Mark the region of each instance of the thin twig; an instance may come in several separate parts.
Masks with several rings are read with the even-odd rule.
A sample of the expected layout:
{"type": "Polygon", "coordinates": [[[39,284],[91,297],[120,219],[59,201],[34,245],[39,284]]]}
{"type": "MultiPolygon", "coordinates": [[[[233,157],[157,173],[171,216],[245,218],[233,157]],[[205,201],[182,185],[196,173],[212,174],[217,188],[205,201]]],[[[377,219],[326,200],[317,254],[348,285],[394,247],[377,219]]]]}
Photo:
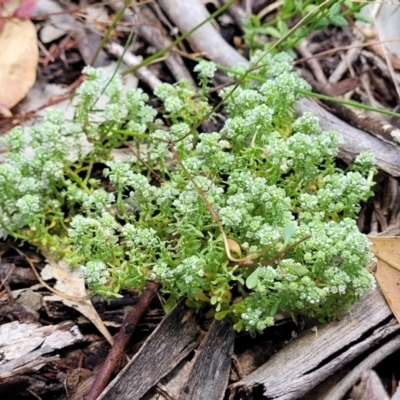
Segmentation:
{"type": "Polygon", "coordinates": [[[372,40],[364,43],[354,44],[354,43],[350,45],[337,47],[317,53],[316,53],[309,57],[305,57],[301,58],[298,59],[293,62],[293,65],[297,65],[303,62],[307,61],[312,58],[321,58],[331,54],[334,54],[340,51],[346,51],[352,49],[356,47],[367,47],[384,43],[392,42],[396,42],[400,41],[400,37],[396,37],[394,38],[382,40],[372,40]]]}
{"type": "Polygon", "coordinates": [[[50,286],[42,279],[32,261],[27,255],[14,246],[9,246],[12,248],[20,255],[24,257],[33,271],[36,277],[41,284],[53,293],[59,296],[64,299],[76,302],[77,301],[87,300],[83,297],[79,297],[71,296],[65,293],[59,291],[55,289],[50,286]]]}
{"type": "Polygon", "coordinates": [[[3,280],[1,281],[0,286],[0,290],[12,274],[14,271],[16,267],[17,266],[13,265],[12,266],[8,272],[3,280]]]}
{"type": "Polygon", "coordinates": [[[85,399],[86,400],[96,400],[107,385],[112,373],[115,368],[117,363],[124,351],[126,346],[130,339],[140,319],[153,300],[157,292],[158,284],[152,281],[147,281],[145,290],[138,300],[138,302],[132,309],[124,321],[115,340],[114,344],[110,350],[102,366],[85,399]]]}
{"type": "MultiPolygon", "coordinates": [[[[105,46],[108,52],[118,58],[122,57],[122,59],[127,66],[130,67],[136,66],[141,63],[142,59],[130,52],[125,52],[123,47],[117,43],[113,42],[105,46]]],[[[159,86],[162,82],[157,76],[150,71],[147,67],[144,66],[139,69],[135,71],[135,75],[149,86],[153,90],[159,86]]]]}

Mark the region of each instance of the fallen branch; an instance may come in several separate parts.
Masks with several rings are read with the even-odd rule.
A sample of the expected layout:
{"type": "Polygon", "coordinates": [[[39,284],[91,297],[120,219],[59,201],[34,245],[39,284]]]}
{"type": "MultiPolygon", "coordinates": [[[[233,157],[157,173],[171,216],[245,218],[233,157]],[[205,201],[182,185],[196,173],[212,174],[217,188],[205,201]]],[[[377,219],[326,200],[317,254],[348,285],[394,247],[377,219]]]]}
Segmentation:
{"type": "MultiPolygon", "coordinates": [[[[130,52],[124,52],[124,48],[117,43],[113,42],[105,46],[107,51],[111,54],[118,58],[121,58],[128,67],[138,66],[142,61],[142,58],[135,55],[130,52]]],[[[160,79],[150,71],[147,67],[144,66],[135,71],[135,75],[144,82],[153,90],[159,86],[162,83],[160,79]]]]}
{"type": "Polygon", "coordinates": [[[309,330],[269,359],[265,364],[240,381],[230,386],[232,399],[242,396],[242,398],[251,398],[254,390],[259,391],[262,386],[264,396],[274,400],[294,400],[302,397],[318,384],[333,374],[345,365],[387,337],[399,331],[400,326],[395,319],[389,319],[392,314],[383,297],[377,288],[369,292],[363,297],[362,302],[356,305],[351,312],[347,314],[340,320],[321,327],[315,332],[309,330]]]}
{"type": "Polygon", "coordinates": [[[106,359],[103,364],[101,369],[94,382],[85,400],[96,400],[99,396],[106,386],[119,359],[123,353],[140,319],[153,300],[157,292],[158,286],[155,282],[148,281],[144,292],[140,297],[138,302],[132,309],[124,321],[112,347],[106,359]]]}
{"type": "Polygon", "coordinates": [[[328,392],[329,393],[324,394],[324,400],[335,400],[344,397],[347,392],[355,385],[362,375],[363,372],[368,370],[374,367],[387,357],[397,351],[400,347],[400,336],[397,336],[389,342],[379,348],[365,359],[353,369],[350,373],[328,392]]]}

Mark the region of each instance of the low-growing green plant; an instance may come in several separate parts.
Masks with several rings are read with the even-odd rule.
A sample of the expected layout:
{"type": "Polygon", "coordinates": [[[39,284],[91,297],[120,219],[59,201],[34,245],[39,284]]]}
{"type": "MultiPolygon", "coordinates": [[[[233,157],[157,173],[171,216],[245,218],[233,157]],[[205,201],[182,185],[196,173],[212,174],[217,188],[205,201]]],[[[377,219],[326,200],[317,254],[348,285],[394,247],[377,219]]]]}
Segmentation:
{"type": "Polygon", "coordinates": [[[158,110],[149,105],[148,96],[139,89],[124,91],[118,76],[109,83],[100,70],[85,68],[86,80],[78,90],[74,119],[68,122],[59,111],[51,111],[42,125],[13,129],[2,141],[9,150],[6,162],[0,166],[0,225],[10,236],[33,244],[65,259],[72,265],[81,267],[90,291],[106,297],[118,296],[122,289],[143,289],[147,280],[157,281],[166,300],[165,308],[169,309],[182,296],[191,307],[213,306],[217,319],[230,317],[236,330],[258,331],[272,325],[278,310],[324,320],[351,306],[374,282],[366,267],[371,257],[368,239],[358,231],[355,220],[361,202],[370,196],[374,167],[372,154],[360,154],[346,172],[334,166],[338,148],[338,135],[333,132],[322,132],[316,117],[306,113],[296,118],[294,107],[298,89],[308,89],[307,84],[291,71],[291,58],[284,54],[263,57],[264,64],[253,72],[266,80],[264,85],[246,78],[233,93],[224,88],[219,95],[225,100],[225,113],[212,116],[223,125],[219,132],[200,133],[194,129],[210,113],[211,107],[206,95],[215,71],[214,64],[203,61],[195,67],[202,89],[197,93],[188,82],[160,85],[155,92],[162,105],[158,110]],[[131,161],[112,161],[111,151],[128,141],[135,156],[131,161]],[[107,104],[101,109],[96,106],[100,93],[107,97],[107,104]],[[93,177],[93,169],[105,164],[102,177],[93,177]]]}
{"type": "Polygon", "coordinates": [[[312,32],[326,28],[329,25],[343,27],[347,25],[349,17],[368,22],[372,22],[368,16],[361,13],[361,8],[365,6],[365,2],[357,2],[349,0],[334,1],[318,0],[284,0],[282,6],[277,12],[277,16],[273,19],[263,23],[259,17],[255,15],[251,16],[244,24],[245,29],[244,40],[251,53],[258,49],[273,47],[275,42],[280,40],[276,50],[291,51],[299,45],[300,41],[306,37],[312,32]],[[293,32],[288,35],[289,31],[299,19],[304,19],[302,24],[296,28],[293,32]]]}

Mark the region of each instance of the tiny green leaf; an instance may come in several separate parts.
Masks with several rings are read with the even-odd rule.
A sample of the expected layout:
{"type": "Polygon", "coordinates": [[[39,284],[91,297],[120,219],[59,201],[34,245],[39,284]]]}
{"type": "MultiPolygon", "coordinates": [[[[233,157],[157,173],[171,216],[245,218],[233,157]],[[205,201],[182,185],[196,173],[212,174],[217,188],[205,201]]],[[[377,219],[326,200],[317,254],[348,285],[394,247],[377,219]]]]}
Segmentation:
{"type": "Polygon", "coordinates": [[[339,15],[333,15],[335,16],[330,16],[329,19],[330,22],[335,25],[341,27],[347,26],[347,22],[345,18],[343,16],[339,15]]]}
{"type": "Polygon", "coordinates": [[[373,20],[370,16],[357,12],[355,12],[354,15],[354,17],[358,20],[366,23],[373,24],[373,20]]]}
{"type": "Polygon", "coordinates": [[[278,310],[279,307],[281,302],[280,301],[276,301],[272,306],[270,310],[270,315],[273,316],[275,315],[278,310]]]}
{"type": "Polygon", "coordinates": [[[165,303],[163,307],[165,313],[169,313],[175,305],[177,301],[176,297],[172,295],[171,295],[165,303]]]}
{"type": "Polygon", "coordinates": [[[279,31],[279,30],[274,27],[270,26],[271,27],[267,27],[263,28],[263,33],[267,35],[269,35],[278,39],[281,38],[282,34],[279,31]]]}
{"type": "Polygon", "coordinates": [[[277,27],[282,36],[283,35],[287,33],[289,29],[285,21],[279,20],[277,23],[277,27]]]}
{"type": "Polygon", "coordinates": [[[252,289],[255,288],[258,282],[258,278],[260,269],[258,266],[247,278],[246,281],[246,285],[248,289],[252,289]]]}
{"type": "Polygon", "coordinates": [[[305,267],[302,265],[297,265],[295,264],[287,267],[290,271],[292,273],[299,276],[303,276],[309,274],[310,271],[305,267]]]}
{"type": "Polygon", "coordinates": [[[285,226],[283,231],[284,247],[286,247],[293,236],[295,232],[295,226],[290,222],[285,226]]]}
{"type": "Polygon", "coordinates": [[[228,310],[226,310],[220,311],[215,314],[215,319],[220,321],[221,320],[225,318],[230,312],[229,308],[228,310]]]}
{"type": "Polygon", "coordinates": [[[342,3],[338,2],[336,3],[335,3],[330,7],[329,12],[331,17],[339,14],[341,10],[341,4],[342,3]]]}

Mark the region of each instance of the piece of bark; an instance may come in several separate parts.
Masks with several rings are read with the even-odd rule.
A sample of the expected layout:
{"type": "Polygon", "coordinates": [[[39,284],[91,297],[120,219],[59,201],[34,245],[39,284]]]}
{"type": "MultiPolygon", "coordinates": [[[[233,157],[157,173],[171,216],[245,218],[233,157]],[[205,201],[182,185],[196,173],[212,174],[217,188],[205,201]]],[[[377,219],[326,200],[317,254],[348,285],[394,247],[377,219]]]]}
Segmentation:
{"type": "Polygon", "coordinates": [[[157,294],[158,288],[158,284],[153,281],[147,281],[145,289],[139,298],[137,303],[130,311],[123,322],[112,346],[90,390],[86,397],[86,400],[96,400],[107,385],[113,372],[122,356],[126,347],[135,331],[140,320],[144,313],[149,307],[157,294]]]}
{"type": "Polygon", "coordinates": [[[3,356],[0,362],[0,378],[4,378],[13,375],[25,365],[39,359],[41,356],[66,347],[75,343],[81,342],[84,339],[77,326],[70,321],[66,321],[57,325],[47,326],[41,326],[37,324],[21,324],[15,321],[0,326],[0,346],[3,356]]]}
{"type": "MultiPolygon", "coordinates": [[[[339,155],[345,162],[351,162],[360,152],[369,151],[374,154],[377,160],[377,166],[381,169],[395,177],[400,177],[400,153],[397,147],[383,141],[362,130],[352,126],[338,118],[314,102],[307,99],[302,99],[297,104],[297,111],[301,113],[308,111],[320,117],[323,129],[329,131],[339,131],[343,141],[339,145],[339,155]]],[[[247,60],[242,57],[239,53],[223,40],[219,33],[211,24],[207,24],[194,33],[188,39],[194,49],[205,54],[210,60],[228,67],[241,63],[248,64],[247,60]]],[[[193,28],[200,22],[206,18],[209,14],[200,0],[192,0],[188,2],[184,0],[159,0],[165,11],[183,33],[193,28]]]]}
{"type": "Polygon", "coordinates": [[[229,377],[235,335],[231,323],[226,320],[219,321],[214,320],[206,336],[202,342],[193,361],[193,366],[187,380],[184,385],[180,395],[179,400],[200,400],[204,399],[213,400],[222,400],[224,397],[229,377]]]}
{"type": "Polygon", "coordinates": [[[28,324],[39,321],[40,317],[39,313],[27,306],[20,304],[14,303],[10,305],[2,305],[0,308],[0,317],[4,317],[11,321],[17,321],[21,323],[28,323],[28,324]]]}
{"type": "Polygon", "coordinates": [[[11,285],[19,285],[23,286],[24,285],[28,286],[32,284],[37,283],[37,279],[33,272],[30,268],[20,267],[15,265],[11,263],[5,263],[0,265],[0,275],[3,279],[7,276],[12,268],[12,272],[7,280],[11,285]]]}
{"type": "MultiPolygon", "coordinates": [[[[371,372],[370,369],[374,367],[387,357],[392,354],[400,348],[400,336],[396,336],[387,343],[380,347],[366,358],[359,364],[344,378],[328,392],[324,395],[324,400],[335,400],[343,397],[356,383],[361,377],[362,387],[366,392],[370,389],[373,390],[373,387],[376,387],[376,392],[380,394],[380,388],[376,381],[376,377],[364,372],[371,372]]],[[[385,399],[383,397],[376,396],[376,399],[385,399]]],[[[362,396],[358,396],[359,400],[363,398],[362,396]]]]}
{"type": "Polygon", "coordinates": [[[351,313],[345,315],[342,319],[319,328],[317,332],[309,331],[295,340],[275,355],[266,363],[244,379],[230,386],[231,400],[243,392],[251,398],[251,393],[262,386],[264,387],[264,396],[274,400],[291,400],[300,398],[322,381],[381,340],[391,334],[400,330],[400,325],[392,319],[388,320],[392,314],[383,297],[377,288],[367,293],[354,308],[351,313]]]}
{"type": "Polygon", "coordinates": [[[157,328],[148,338],[139,351],[103,392],[97,400],[113,400],[117,398],[120,400],[138,400],[162,378],[168,374],[182,359],[182,354],[187,355],[187,348],[194,349],[193,344],[198,341],[199,328],[197,322],[197,317],[192,309],[191,311],[185,306],[183,301],[180,301],[171,312],[163,320],[157,328]]]}

